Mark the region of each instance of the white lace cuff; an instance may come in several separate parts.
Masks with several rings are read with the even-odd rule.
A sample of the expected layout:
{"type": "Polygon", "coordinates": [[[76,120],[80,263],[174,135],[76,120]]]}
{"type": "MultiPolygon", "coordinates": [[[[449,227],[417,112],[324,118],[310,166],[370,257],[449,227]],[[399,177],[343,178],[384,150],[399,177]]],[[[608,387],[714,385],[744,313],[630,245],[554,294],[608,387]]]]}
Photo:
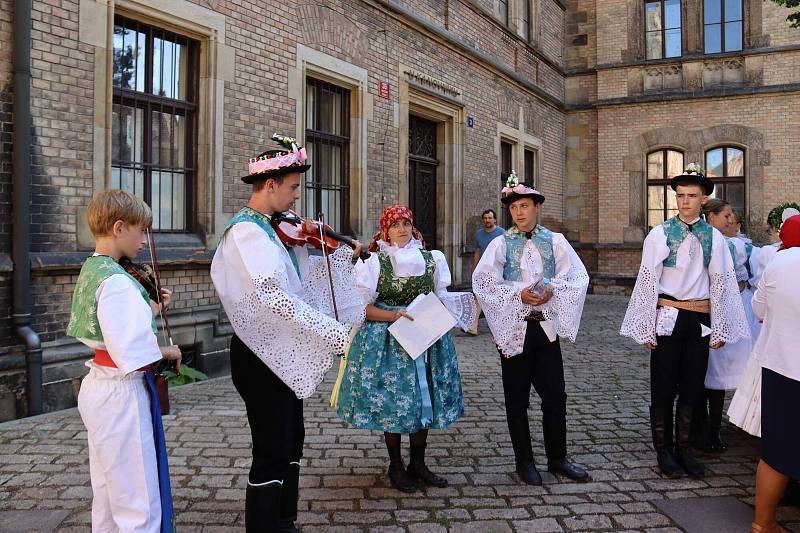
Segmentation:
{"type": "MultiPolygon", "coordinates": [[[[365,318],[365,307],[361,294],[358,290],[355,275],[355,270],[352,261],[352,250],[345,246],[341,246],[329,256],[339,322],[352,326],[359,326],[365,318]]],[[[325,259],[319,256],[311,256],[309,260],[309,273],[303,280],[304,300],[307,304],[331,317],[334,316],[327,266],[325,259]]]]}
{"type": "Polygon", "coordinates": [[[532,306],[523,304],[520,298],[518,289],[512,284],[506,282],[500,277],[487,270],[476,272],[473,277],[473,289],[482,307],[495,342],[504,357],[510,357],[522,353],[524,344],[525,332],[527,324],[523,319],[532,311],[532,306]]]}
{"type": "Polygon", "coordinates": [[[656,344],[656,318],[658,294],[658,281],[654,272],[647,265],[642,265],[640,269],[620,331],[620,335],[628,337],[640,344],[651,343],[656,344]]]}
{"type": "Polygon", "coordinates": [[[439,291],[437,295],[447,309],[454,318],[458,327],[465,331],[471,327],[473,323],[477,321],[479,311],[477,307],[475,297],[472,293],[464,292],[455,292],[439,291]]]}
{"type": "Polygon", "coordinates": [[[709,341],[712,345],[720,342],[733,343],[741,339],[750,339],[750,327],[742,303],[734,270],[729,270],[721,274],[716,272],[710,275],[711,336],[709,341]]]}
{"type": "Polygon", "coordinates": [[[588,274],[581,264],[573,263],[566,276],[556,278],[551,281],[554,292],[552,297],[544,307],[543,312],[546,319],[553,321],[559,336],[567,338],[574,343],[579,327],[589,282],[588,274]]]}

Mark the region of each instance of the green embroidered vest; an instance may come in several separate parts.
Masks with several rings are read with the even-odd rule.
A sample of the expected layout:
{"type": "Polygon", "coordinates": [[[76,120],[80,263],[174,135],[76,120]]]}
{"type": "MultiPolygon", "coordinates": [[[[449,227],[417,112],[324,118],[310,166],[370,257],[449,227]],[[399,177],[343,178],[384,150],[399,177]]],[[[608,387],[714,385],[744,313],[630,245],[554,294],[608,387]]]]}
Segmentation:
{"type": "Polygon", "coordinates": [[[434,274],[436,265],[431,252],[420,249],[425,262],[425,271],[423,275],[407,277],[397,277],[394,273],[390,258],[385,254],[379,251],[378,256],[380,263],[380,271],[377,289],[377,301],[387,306],[407,306],[420,294],[434,292],[435,287],[434,274]]]}
{"type": "MultiPolygon", "coordinates": [[[[228,222],[223,233],[223,238],[229,229],[238,222],[250,222],[254,223],[264,230],[272,241],[279,245],[284,246],[271,224],[270,218],[266,215],[252,208],[245,206],[228,222]]],[[[300,274],[299,264],[293,248],[285,245],[285,247],[299,278],[300,274]]]]}
{"type": "MultiPolygon", "coordinates": [[[[669,250],[669,255],[663,262],[663,266],[668,267],[676,267],[677,253],[680,246],[683,241],[689,234],[689,229],[687,224],[679,220],[677,215],[662,223],[669,250]]],[[[713,238],[713,227],[704,220],[700,218],[693,226],[692,232],[699,241],[701,245],[705,267],[707,268],[710,262],[712,250],[713,238]]]]}
{"type": "MultiPolygon", "coordinates": [[[[527,239],[526,234],[514,227],[504,233],[506,244],[506,261],[503,270],[504,279],[510,281],[519,281],[521,274],[520,270],[523,250],[527,239]]],[[[546,228],[537,224],[532,231],[530,239],[538,251],[542,260],[543,274],[545,278],[553,278],[555,274],[555,261],[552,242],[553,236],[552,232],[546,228]]]]}
{"type": "MultiPolygon", "coordinates": [[[[99,341],[104,341],[97,316],[97,307],[96,292],[103,281],[113,275],[120,274],[124,275],[133,281],[139,289],[144,300],[150,307],[150,301],[147,291],[115,261],[107,256],[98,255],[90,257],[85,261],[81,269],[73,294],[70,320],[66,332],[67,336],[99,341]]],[[[158,330],[153,316],[151,323],[151,327],[154,333],[158,330]]]]}

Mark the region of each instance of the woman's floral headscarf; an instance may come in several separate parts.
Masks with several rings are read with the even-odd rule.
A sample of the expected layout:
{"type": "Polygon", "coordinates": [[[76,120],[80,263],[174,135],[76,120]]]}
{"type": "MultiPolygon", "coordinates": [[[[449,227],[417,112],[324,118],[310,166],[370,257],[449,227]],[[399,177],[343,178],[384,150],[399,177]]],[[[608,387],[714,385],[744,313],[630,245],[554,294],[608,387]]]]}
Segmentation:
{"type": "MultiPolygon", "coordinates": [[[[388,230],[397,220],[404,219],[408,220],[412,227],[414,222],[413,213],[408,207],[399,204],[395,204],[385,208],[380,218],[380,231],[375,234],[369,246],[369,251],[373,252],[378,250],[378,241],[380,240],[389,243],[388,230]]],[[[417,228],[413,227],[412,232],[412,237],[420,241],[424,248],[424,241],[421,234],[417,228]]]]}

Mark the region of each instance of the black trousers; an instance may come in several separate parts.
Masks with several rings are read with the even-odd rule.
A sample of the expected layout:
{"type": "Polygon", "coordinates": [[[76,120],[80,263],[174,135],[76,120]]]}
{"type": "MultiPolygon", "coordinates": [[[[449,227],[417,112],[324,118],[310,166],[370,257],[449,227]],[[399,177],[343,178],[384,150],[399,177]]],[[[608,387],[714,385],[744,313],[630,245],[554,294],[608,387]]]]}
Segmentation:
{"type": "Polygon", "coordinates": [[[252,447],[253,459],[249,475],[250,484],[257,484],[284,479],[290,462],[299,462],[302,455],[304,439],[303,407],[302,402],[289,387],[280,380],[237,336],[233,335],[231,339],[230,348],[231,372],[234,386],[244,401],[252,436],[252,447]]]}
{"type": "Polygon", "coordinates": [[[531,385],[540,397],[543,416],[543,431],[546,451],[548,459],[559,460],[566,458],[566,398],[562,353],[559,338],[551,343],[538,321],[529,321],[527,327],[522,354],[509,358],[501,357],[502,375],[506,412],[511,429],[514,421],[523,418],[527,421],[527,413],[530,403],[531,385]]]}
{"type": "Polygon", "coordinates": [[[708,327],[710,323],[710,314],[679,310],[675,326],[671,336],[657,336],[657,348],[651,351],[651,403],[654,408],[667,408],[671,410],[676,398],[679,406],[696,406],[703,398],[705,377],[707,370],[709,354],[709,336],[701,337],[701,324],[708,327]]]}

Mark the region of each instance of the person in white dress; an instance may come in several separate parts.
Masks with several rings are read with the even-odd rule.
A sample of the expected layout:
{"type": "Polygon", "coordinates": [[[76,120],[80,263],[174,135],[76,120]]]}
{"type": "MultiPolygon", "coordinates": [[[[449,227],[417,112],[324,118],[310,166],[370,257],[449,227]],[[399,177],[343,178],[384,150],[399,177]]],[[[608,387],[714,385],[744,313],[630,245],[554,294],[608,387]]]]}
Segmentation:
{"type": "Polygon", "coordinates": [[[753,355],[762,365],[762,407],[761,411],[762,451],[756,475],[755,515],[751,529],[752,533],[771,533],[786,531],[776,523],[775,512],[789,480],[800,480],[800,455],[797,448],[800,443],[800,426],[797,414],[797,404],[800,399],[800,316],[800,285],[797,281],[797,275],[800,270],[800,215],[795,215],[784,222],[780,231],[782,244],[774,259],[766,266],[753,298],[753,308],[756,315],[764,321],[762,331],[754,347],[753,355]]]}
{"type": "Polygon", "coordinates": [[[692,454],[690,432],[694,409],[702,397],[710,347],[717,350],[726,343],[749,337],[749,328],[740,297],[730,251],[723,235],[700,217],[701,206],[713,191],[714,185],[698,164],[692,162],[682,174],[671,179],[671,186],[676,192],[678,215],[653,228],[643,242],[642,259],[637,279],[620,333],[651,349],[651,403],[650,410],[651,430],[659,468],[664,476],[671,478],[681,477],[685,473],[694,478],[702,478],[705,473],[704,467],[692,454]],[[673,409],[677,396],[677,403],[673,437],[673,409]]]}
{"type": "MultiPolygon", "coordinates": [[[[708,453],[720,453],[726,450],[727,446],[720,433],[724,407],[725,391],[736,389],[749,358],[752,346],[752,338],[746,338],[726,345],[716,350],[710,350],[708,368],[705,378],[704,397],[697,409],[694,427],[694,442],[696,447],[708,453]]],[[[703,211],[708,222],[725,236],[734,264],[734,269],[743,305],[749,324],[753,322],[750,301],[752,294],[748,287],[749,274],[748,267],[748,257],[744,240],[736,237],[737,227],[735,215],[729,203],[723,199],[711,198],[704,204],[703,211]]]]}
{"type": "MultiPolygon", "coordinates": [[[[310,168],[305,153],[292,139],[275,135],[282,149],[265,152],[249,160],[249,174],[241,180],[254,186],[250,201],[229,222],[212,260],[211,278],[234,331],[230,344],[231,376],[235,387],[244,401],[252,437],[252,461],[246,490],[245,525],[248,532],[295,532],[300,466],[304,442],[303,399],[312,395],[336,355],[344,354],[352,325],[363,322],[364,306],[356,288],[354,268],[361,246],[355,242],[355,251],[341,245],[330,257],[330,282],[325,259],[310,255],[305,246],[284,243],[277,234],[278,219],[299,199],[301,174],[310,168]],[[333,309],[330,283],[334,287],[337,309],[333,309]]],[[[319,231],[314,224],[303,221],[303,233],[313,235],[319,231]]]]}

